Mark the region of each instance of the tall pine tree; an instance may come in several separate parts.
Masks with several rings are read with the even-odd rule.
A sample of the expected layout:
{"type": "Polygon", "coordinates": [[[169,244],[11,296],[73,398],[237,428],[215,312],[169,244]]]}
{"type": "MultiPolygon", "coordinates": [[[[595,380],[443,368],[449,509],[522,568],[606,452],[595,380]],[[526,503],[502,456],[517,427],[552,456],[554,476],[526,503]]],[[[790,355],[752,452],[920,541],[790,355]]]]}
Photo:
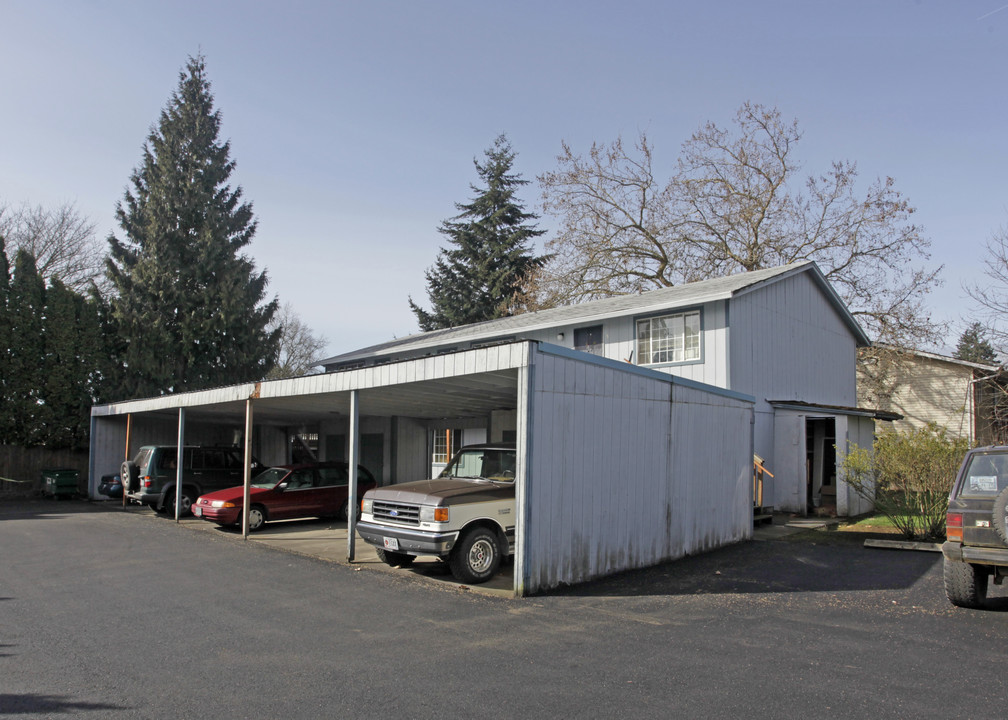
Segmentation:
{"type": "Polygon", "coordinates": [[[960,336],[953,357],[961,360],[978,363],[997,364],[997,353],[988,340],[985,328],[980,322],[973,322],[960,336]]]}
{"type": "MultiPolygon", "coordinates": [[[[0,234],[0,407],[10,408],[10,370],[11,366],[10,357],[11,325],[8,308],[8,301],[10,289],[10,269],[6,250],[4,237],[0,234]]],[[[8,412],[0,412],[0,444],[6,444],[11,442],[11,435],[14,425],[13,419],[8,412]]]]}
{"type": "Polygon", "coordinates": [[[9,344],[9,374],[6,379],[7,396],[4,411],[15,421],[8,442],[28,447],[45,445],[47,429],[51,421],[51,409],[45,402],[46,373],[45,368],[44,316],[45,290],[44,282],[37,270],[34,257],[26,250],[19,250],[15,256],[14,273],[10,285],[8,304],[8,315],[10,322],[9,344]]]}
{"type": "Polygon", "coordinates": [[[470,186],[477,195],[469,204],[456,203],[459,215],[442,223],[439,232],[447,238],[451,247],[441,250],[434,265],[426,271],[428,294],[432,307],[428,312],[409,299],[410,306],[417,317],[420,328],[425,331],[462,325],[513,315],[519,310],[526,278],[545,263],[546,258],[533,256],[530,242],[545,232],[531,223],[538,216],[525,212],[523,204],[516,198],[517,189],[529,182],[511,172],[516,156],[505,135],[500,135],[485,153],[485,163],[473,162],[484,187],[470,186]]]}
{"type": "Polygon", "coordinates": [[[145,144],[142,161],[131,177],[131,187],[117,207],[117,218],[124,235],[122,241],[111,234],[107,273],[115,291],[110,301],[112,325],[120,335],[122,377],[118,395],[142,396],[197,389],[263,378],[275,362],[279,334],[266,329],[277,308],[277,300],[266,301],[267,278],[241,250],[250,244],[257,227],[250,204],[242,201],[242,188],[231,189],[228,182],[234,167],[228,142],[219,143],[220,113],[215,109],[202,55],[190,58],[177,86],[145,144]]]}

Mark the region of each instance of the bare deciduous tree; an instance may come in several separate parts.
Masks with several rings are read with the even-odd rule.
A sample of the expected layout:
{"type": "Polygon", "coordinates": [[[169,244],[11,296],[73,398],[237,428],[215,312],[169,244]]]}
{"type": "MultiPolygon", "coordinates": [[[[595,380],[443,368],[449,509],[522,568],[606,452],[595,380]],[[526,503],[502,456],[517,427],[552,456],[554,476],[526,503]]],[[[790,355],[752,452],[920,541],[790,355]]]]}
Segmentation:
{"type": "Polygon", "coordinates": [[[986,331],[1002,356],[1008,355],[1008,228],[1002,228],[993,234],[986,244],[986,256],[983,261],[983,271],[986,281],[969,284],[965,288],[970,297],[978,304],[981,316],[986,322],[986,331]]]}
{"type": "Polygon", "coordinates": [[[85,292],[93,281],[100,285],[104,282],[105,247],[95,236],[95,223],[79,212],[73,203],[65,202],[54,208],[24,204],[18,210],[0,206],[0,234],[7,238],[12,253],[22,249],[32,254],[36,259],[39,274],[47,280],[59,279],[63,284],[79,292],[85,292]]]}
{"type": "Polygon", "coordinates": [[[922,305],[927,292],[939,283],[940,268],[927,267],[929,242],[910,220],[914,210],[889,179],[875,181],[862,196],[856,192],[857,170],[853,163],[836,162],[827,173],[802,179],[794,152],[802,136],[796,121],[785,122],[777,109],[746,103],[738,110],[732,132],[707,122],[683,145],[675,174],[664,183],[655,177],[652,148],[643,132],[630,153],[619,138],[609,146],[594,145],[584,158],[564,143],[557,170],[540,175],[545,211],[561,220],[560,232],[547,246],[554,258],[536,289],[543,304],[556,304],[650,289],[807,260],[814,260],[871,336],[896,345],[917,345],[938,340],[941,334],[922,305]]]}
{"type": "Polygon", "coordinates": [[[314,335],[311,330],[300,318],[289,302],[285,303],[277,312],[268,327],[269,331],[280,329],[279,353],[276,366],[267,374],[267,379],[277,379],[300,376],[308,373],[318,365],[328,341],[324,337],[314,335]]]}

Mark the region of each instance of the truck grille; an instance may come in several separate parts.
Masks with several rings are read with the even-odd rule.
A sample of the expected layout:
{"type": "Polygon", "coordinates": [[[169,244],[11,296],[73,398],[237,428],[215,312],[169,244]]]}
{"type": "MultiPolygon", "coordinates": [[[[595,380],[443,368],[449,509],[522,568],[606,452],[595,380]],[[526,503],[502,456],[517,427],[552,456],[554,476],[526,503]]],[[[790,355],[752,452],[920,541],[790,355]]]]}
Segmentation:
{"type": "Polygon", "coordinates": [[[397,522],[410,525],[419,525],[419,506],[415,505],[375,500],[373,504],[373,517],[377,520],[383,520],[391,522],[397,522]]]}

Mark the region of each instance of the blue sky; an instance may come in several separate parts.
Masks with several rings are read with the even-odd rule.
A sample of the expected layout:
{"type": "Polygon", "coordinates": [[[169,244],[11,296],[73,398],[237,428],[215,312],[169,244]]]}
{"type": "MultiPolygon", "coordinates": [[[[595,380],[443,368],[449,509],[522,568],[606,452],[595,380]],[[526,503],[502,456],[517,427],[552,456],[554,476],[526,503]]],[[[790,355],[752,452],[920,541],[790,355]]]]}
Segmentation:
{"type": "Polygon", "coordinates": [[[260,225],[250,253],[271,278],[270,292],[289,302],[335,354],[417,331],[406,297],[427,303],[423,273],[443,243],[436,227],[456,213],[454,203],[468,201],[476,178],[472,162],[504,131],[518,154],[516,170],[532,182],[522,196],[530,210],[540,201],[534,177],[555,167],[562,140],[577,150],[647,131],[660,165],[671,169],[683,141],[707,119],[726,127],[744,100],[776,106],[805,131],[798,153],[805,173],[823,172],[834,159],[856,161],[864,188],[877,177],[893,176],[932,242],[933,263],[945,265],[944,287],[929,299],[935,317],[956,323],[950,346],[973,308],[961,285],[981,278],[985,241],[1007,223],[1008,7],[1002,0],[947,0],[714,2],[439,2],[189,2],[0,0],[0,98],[0,203],[53,205],[70,200],[97,223],[100,238],[118,230],[113,211],[189,55],[202,51],[237,167],[233,180],[252,202],[260,225]]]}

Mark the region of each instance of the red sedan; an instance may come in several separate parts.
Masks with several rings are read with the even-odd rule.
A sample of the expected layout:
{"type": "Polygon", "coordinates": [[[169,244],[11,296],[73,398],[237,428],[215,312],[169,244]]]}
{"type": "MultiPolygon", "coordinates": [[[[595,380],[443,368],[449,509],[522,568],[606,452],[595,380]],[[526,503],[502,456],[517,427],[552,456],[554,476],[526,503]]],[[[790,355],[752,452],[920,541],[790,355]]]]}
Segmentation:
{"type": "MultiPolygon", "coordinates": [[[[249,530],[258,530],[266,521],[311,517],[335,517],[346,520],[348,516],[348,465],[344,462],[321,463],[274,467],[267,469],[252,479],[250,490],[249,530]]],[[[200,496],[192,506],[193,516],[225,526],[240,523],[243,504],[243,485],[200,496]]],[[[358,497],[353,506],[359,512],[360,500],[366,491],[377,486],[371,472],[358,465],[358,497]]]]}

